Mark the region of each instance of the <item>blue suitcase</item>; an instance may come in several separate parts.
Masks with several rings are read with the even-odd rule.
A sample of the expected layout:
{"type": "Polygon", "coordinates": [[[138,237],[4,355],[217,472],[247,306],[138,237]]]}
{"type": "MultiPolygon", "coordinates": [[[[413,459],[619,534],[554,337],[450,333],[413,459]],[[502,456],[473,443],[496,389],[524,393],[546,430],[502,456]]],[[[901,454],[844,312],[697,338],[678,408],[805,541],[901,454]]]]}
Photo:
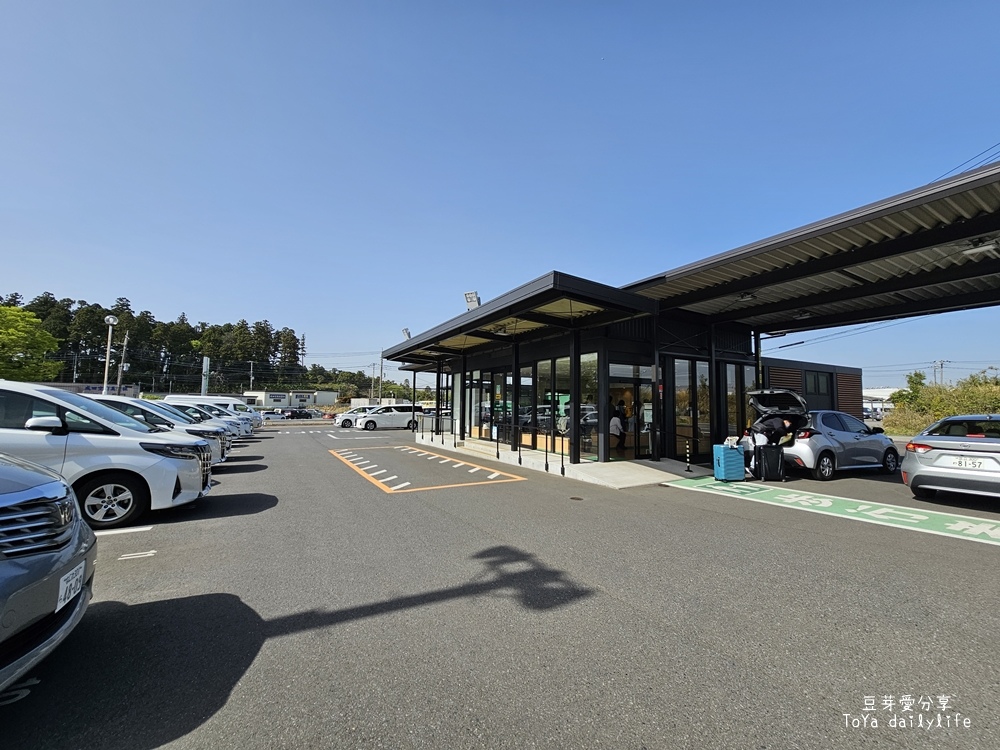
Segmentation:
{"type": "Polygon", "coordinates": [[[731,447],[726,445],[714,445],[713,450],[714,479],[727,482],[741,481],[745,479],[744,451],[742,446],[731,447]]]}

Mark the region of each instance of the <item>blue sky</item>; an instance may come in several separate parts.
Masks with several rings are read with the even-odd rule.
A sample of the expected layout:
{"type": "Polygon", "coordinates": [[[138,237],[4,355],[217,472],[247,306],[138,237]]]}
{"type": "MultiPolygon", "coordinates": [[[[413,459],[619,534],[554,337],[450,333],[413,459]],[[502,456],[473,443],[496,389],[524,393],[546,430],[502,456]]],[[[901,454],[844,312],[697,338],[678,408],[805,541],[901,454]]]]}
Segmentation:
{"type": "MultiPolygon", "coordinates": [[[[931,182],[1000,140],[994,38],[1000,11],[996,2],[685,3],[669,2],[221,2],[0,1],[0,291],[31,298],[43,292],[110,305],[121,296],[165,321],[180,315],[211,323],[263,320],[306,334],[307,363],[367,372],[378,351],[465,311],[463,292],[476,289],[484,301],[554,269],[615,285],[626,284],[931,182]]],[[[945,377],[952,380],[986,367],[1000,314],[992,309],[882,325],[837,338],[824,331],[772,343],[807,343],[765,354],[864,367],[866,387],[903,385],[906,373],[946,359],[945,377]]]]}

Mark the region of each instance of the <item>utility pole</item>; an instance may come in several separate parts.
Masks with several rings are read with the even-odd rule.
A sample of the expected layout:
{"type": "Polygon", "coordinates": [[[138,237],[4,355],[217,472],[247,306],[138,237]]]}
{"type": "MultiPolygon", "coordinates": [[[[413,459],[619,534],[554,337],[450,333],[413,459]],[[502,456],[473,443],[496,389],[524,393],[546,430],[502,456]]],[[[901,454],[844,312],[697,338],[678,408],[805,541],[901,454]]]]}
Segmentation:
{"type": "Polygon", "coordinates": [[[250,366],[249,385],[249,390],[252,391],[253,389],[253,382],[254,378],[253,371],[253,364],[255,364],[251,361],[249,362],[250,366]]]}
{"type": "Polygon", "coordinates": [[[122,352],[118,366],[117,382],[116,391],[116,395],[120,396],[121,394],[122,379],[126,356],[128,340],[129,340],[129,332],[127,329],[126,332],[122,348],[122,352]]]}
{"type": "Polygon", "coordinates": [[[369,401],[373,400],[374,394],[375,372],[375,367],[376,363],[373,362],[371,365],[372,370],[371,383],[369,391],[369,401]]]}
{"type": "Polygon", "coordinates": [[[382,385],[384,378],[384,361],[380,356],[380,361],[379,392],[379,402],[381,405],[382,399],[382,385]]]}

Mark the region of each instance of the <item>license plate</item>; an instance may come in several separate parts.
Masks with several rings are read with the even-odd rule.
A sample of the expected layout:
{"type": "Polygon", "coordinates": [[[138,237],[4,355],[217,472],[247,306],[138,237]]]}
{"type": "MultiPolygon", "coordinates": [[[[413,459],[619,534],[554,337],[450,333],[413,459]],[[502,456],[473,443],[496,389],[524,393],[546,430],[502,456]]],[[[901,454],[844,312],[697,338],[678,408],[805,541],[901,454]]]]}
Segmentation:
{"type": "Polygon", "coordinates": [[[951,463],[954,467],[966,469],[982,469],[986,467],[986,461],[982,459],[966,457],[954,457],[951,463]]]}
{"type": "Polygon", "coordinates": [[[82,589],[86,563],[83,561],[68,573],[62,576],[60,580],[59,593],[57,604],[55,610],[57,612],[77,595],[82,589]]]}

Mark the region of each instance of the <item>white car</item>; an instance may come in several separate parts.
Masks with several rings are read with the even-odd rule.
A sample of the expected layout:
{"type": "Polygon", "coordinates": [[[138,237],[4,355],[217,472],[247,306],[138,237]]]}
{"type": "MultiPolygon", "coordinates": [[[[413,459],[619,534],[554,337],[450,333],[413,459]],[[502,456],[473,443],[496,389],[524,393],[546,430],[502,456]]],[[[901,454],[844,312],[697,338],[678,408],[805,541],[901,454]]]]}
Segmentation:
{"type": "Polygon", "coordinates": [[[147,424],[163,429],[191,435],[206,440],[212,450],[212,464],[216,465],[224,461],[228,450],[229,439],[228,432],[224,427],[196,424],[191,419],[163,411],[152,402],[142,399],[109,395],[95,395],[87,395],[94,400],[105,404],[147,424]]]}
{"type": "Polygon", "coordinates": [[[339,413],[334,417],[333,424],[336,427],[350,428],[355,424],[358,418],[378,407],[377,406],[363,406],[355,407],[345,412],[339,413]]]}
{"type": "Polygon", "coordinates": [[[286,419],[286,416],[282,413],[274,411],[265,411],[261,413],[263,421],[282,421],[286,419]]]}
{"type": "Polygon", "coordinates": [[[211,449],[206,441],[159,430],[84,396],[54,387],[0,380],[0,442],[5,452],[47,467],[61,474],[74,489],[85,521],[93,528],[105,529],[133,522],[147,510],[168,508],[190,503],[209,492],[211,485],[211,449]]]}
{"type": "Polygon", "coordinates": [[[207,411],[192,404],[174,403],[159,401],[157,404],[159,408],[177,413],[192,419],[196,422],[204,424],[210,424],[224,427],[232,440],[241,437],[243,430],[239,419],[235,417],[229,418],[218,418],[207,411]]]}
{"type": "Polygon", "coordinates": [[[422,407],[409,404],[402,404],[398,405],[379,406],[357,419],[355,427],[370,431],[381,428],[401,428],[413,430],[417,429],[418,425],[417,419],[423,415],[422,407]]]}

